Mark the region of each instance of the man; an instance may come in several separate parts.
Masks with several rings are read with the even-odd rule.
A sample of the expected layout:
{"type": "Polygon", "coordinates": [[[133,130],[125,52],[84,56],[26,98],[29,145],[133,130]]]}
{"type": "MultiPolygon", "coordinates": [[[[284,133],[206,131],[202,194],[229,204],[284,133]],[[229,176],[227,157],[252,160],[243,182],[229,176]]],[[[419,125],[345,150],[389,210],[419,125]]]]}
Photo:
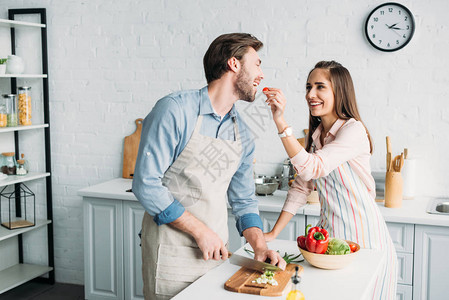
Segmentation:
{"type": "Polygon", "coordinates": [[[253,102],[258,86],[263,78],[263,73],[260,67],[261,61],[257,52],[264,44],[250,34],[233,33],[221,35],[212,42],[204,57],[203,62],[208,85],[200,90],[184,91],[171,94],[159,100],[144,121],[132,188],[134,193],[146,210],[142,226],[142,247],[144,294],[146,299],[169,299],[205,273],[228,258],[227,244],[228,236],[226,200],[228,201],[236,218],[236,227],[255,250],[255,259],[262,261],[269,259],[283,269],[286,264],[276,251],[268,249],[264,237],[255,196],[252,167],[255,145],[248,128],[236,110],[234,103],[238,100],[253,102]]]}

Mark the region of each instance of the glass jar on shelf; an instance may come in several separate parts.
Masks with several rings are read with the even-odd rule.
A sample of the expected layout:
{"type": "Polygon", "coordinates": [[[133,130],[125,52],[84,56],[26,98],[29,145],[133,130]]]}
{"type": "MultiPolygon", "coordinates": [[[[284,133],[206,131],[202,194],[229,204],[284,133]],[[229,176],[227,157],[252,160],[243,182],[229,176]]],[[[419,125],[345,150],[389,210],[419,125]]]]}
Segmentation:
{"type": "Polygon", "coordinates": [[[17,163],[15,157],[14,158],[15,153],[13,152],[3,152],[2,155],[3,159],[2,162],[1,171],[3,174],[10,175],[16,175],[17,163]]]}
{"type": "Polygon", "coordinates": [[[21,159],[17,160],[17,167],[16,174],[22,176],[28,174],[29,170],[28,166],[28,162],[24,159],[24,154],[22,152],[21,156],[21,159]]]}
{"type": "Polygon", "coordinates": [[[31,105],[31,87],[25,87],[27,86],[23,87],[19,87],[18,90],[18,102],[19,124],[22,125],[30,125],[32,124],[31,120],[32,114],[31,115],[32,110],[31,105]]]}
{"type": "Polygon", "coordinates": [[[5,102],[3,98],[1,98],[0,101],[0,127],[6,127],[7,125],[7,117],[6,106],[5,102]]]}
{"type": "Polygon", "coordinates": [[[5,101],[7,117],[7,126],[9,127],[13,127],[18,125],[17,114],[17,96],[14,94],[4,94],[3,96],[3,100],[5,101]]]}

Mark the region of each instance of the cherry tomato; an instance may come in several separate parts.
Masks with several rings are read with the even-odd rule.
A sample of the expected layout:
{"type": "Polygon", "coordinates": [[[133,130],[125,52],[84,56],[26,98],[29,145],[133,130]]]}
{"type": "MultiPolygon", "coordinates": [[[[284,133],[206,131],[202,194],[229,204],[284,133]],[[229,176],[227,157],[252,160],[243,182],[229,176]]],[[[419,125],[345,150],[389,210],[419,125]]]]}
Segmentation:
{"type": "Polygon", "coordinates": [[[353,243],[350,243],[349,245],[351,252],[356,252],[357,250],[357,245],[353,243]]]}
{"type": "Polygon", "coordinates": [[[269,89],[266,87],[264,87],[263,90],[263,92],[267,92],[269,89]]]}

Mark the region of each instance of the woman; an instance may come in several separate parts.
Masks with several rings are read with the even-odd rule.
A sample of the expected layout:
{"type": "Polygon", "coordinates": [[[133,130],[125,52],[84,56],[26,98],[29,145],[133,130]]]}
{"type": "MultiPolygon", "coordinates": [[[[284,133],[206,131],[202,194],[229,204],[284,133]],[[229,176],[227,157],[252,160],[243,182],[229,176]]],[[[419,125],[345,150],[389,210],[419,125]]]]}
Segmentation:
{"type": "Polygon", "coordinates": [[[284,118],[286,100],[281,90],[273,88],[264,88],[264,93],[271,108],[274,120],[287,153],[298,174],[291,187],[281,213],[272,231],[264,234],[267,241],[275,239],[299,208],[305,204],[307,196],[315,186],[319,194],[321,208],[319,226],[325,228],[331,236],[357,242],[363,248],[379,249],[385,251],[387,258],[373,292],[373,299],[396,299],[397,259],[396,252],[384,220],[375,202],[375,184],[370,172],[370,159],[373,148],[372,142],[368,131],[362,122],[358,111],[353,83],[349,71],[340,64],[333,61],[323,61],[316,64],[309,74],[306,86],[306,98],[309,108],[309,131],[305,150],[298,142],[284,118]]]}

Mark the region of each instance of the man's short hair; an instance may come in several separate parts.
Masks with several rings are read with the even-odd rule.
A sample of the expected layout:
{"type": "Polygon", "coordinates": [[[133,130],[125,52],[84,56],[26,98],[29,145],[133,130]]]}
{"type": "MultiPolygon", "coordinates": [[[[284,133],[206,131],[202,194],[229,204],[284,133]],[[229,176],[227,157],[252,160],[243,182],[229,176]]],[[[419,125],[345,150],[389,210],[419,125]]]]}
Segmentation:
{"type": "Polygon", "coordinates": [[[229,70],[227,62],[230,58],[234,57],[239,60],[241,60],[251,46],[256,52],[263,46],[262,42],[252,35],[247,33],[231,33],[227,34],[224,34],[216,38],[211,44],[205,54],[203,59],[203,63],[206,79],[208,84],[217,79],[221,78],[222,75],[229,70]]]}

